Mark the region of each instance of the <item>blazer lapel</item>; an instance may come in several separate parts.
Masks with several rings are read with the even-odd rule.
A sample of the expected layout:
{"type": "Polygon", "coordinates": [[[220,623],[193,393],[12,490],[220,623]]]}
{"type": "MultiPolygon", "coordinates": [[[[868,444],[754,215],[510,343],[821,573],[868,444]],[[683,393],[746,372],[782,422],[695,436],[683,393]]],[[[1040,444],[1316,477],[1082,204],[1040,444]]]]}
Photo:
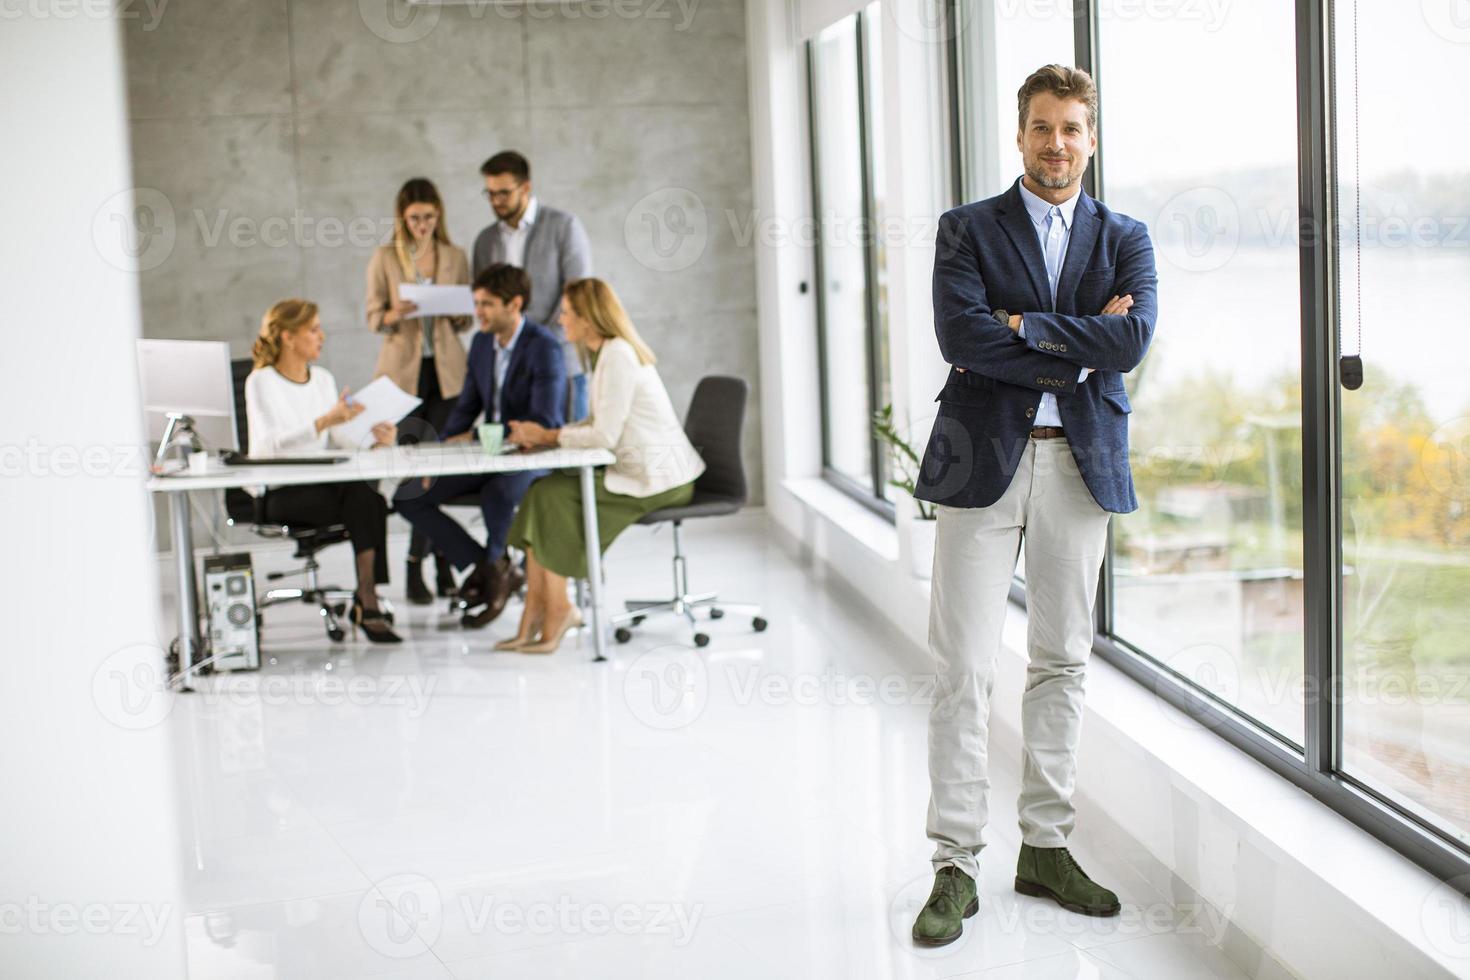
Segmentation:
{"type": "Polygon", "coordinates": [[[532,223],[527,235],[523,265],[528,271],[533,268],[532,255],[538,239],[539,234],[545,221],[544,207],[538,209],[536,220],[532,223]]]}
{"type": "Polygon", "coordinates": [[[490,265],[506,261],[506,250],[504,234],[504,222],[498,220],[490,226],[490,253],[489,257],[490,265]]]}
{"type": "Polygon", "coordinates": [[[1029,275],[1040,311],[1051,312],[1052,308],[1045,269],[1045,263],[1033,224],[1020,195],[1019,179],[1005,195],[1002,209],[1001,224],[1019,253],[1029,275]]]}
{"type": "Polygon", "coordinates": [[[1058,311],[1070,314],[1080,313],[1087,314],[1099,311],[1078,311],[1072,306],[1079,281],[1090,261],[1099,233],[1100,223],[1096,216],[1096,209],[1092,199],[1083,190],[1074,212],[1067,249],[1058,283],[1057,298],[1058,311]]]}

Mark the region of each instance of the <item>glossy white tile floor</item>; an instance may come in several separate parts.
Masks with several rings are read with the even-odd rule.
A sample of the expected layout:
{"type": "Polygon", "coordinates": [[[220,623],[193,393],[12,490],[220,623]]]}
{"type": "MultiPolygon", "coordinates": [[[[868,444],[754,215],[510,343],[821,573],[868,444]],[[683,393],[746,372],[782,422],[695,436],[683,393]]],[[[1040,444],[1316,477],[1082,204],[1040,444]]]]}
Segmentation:
{"type": "MultiPolygon", "coordinates": [[[[1244,977],[1213,945],[1224,929],[1126,881],[1109,880],[1128,903],[1119,919],[1092,920],[1013,893],[1016,777],[1009,759],[995,775],[990,845],[982,855],[981,912],[958,943],[938,951],[917,951],[906,932],[931,883],[924,837],[926,680],[902,667],[898,637],[871,611],[800,564],[772,540],[760,515],[688,528],[694,586],[764,602],[771,629],[758,635],[733,616],[711,626],[713,645],[697,653],[671,619],[651,623],[609,663],[593,664],[585,641],[545,658],[487,652],[516,622],[517,606],[486,631],[465,633],[441,611],[396,605],[407,641],[398,649],[327,642],[312,612],[295,607],[270,610],[263,638],[274,661],[258,672],[213,679],[211,689],[179,699],[167,722],[178,748],[186,852],[190,973],[199,978],[457,977],[902,978],[948,977],[1119,978],[1244,977]]],[[[612,547],[608,564],[611,599],[664,594],[668,587],[668,535],[635,528],[612,547]]],[[[326,561],[329,578],[345,582],[348,551],[339,547],[326,561]]],[[[1072,841],[1085,867],[1099,869],[1083,826],[1072,841]]],[[[257,573],[289,564],[281,551],[257,553],[257,573]]]]}

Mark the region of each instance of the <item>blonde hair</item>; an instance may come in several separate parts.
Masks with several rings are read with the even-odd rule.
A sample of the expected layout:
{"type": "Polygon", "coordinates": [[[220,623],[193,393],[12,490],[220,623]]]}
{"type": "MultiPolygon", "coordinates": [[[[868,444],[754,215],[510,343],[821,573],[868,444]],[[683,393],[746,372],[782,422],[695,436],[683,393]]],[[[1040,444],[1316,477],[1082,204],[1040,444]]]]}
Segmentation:
{"type": "Polygon", "coordinates": [[[254,365],[257,369],[274,366],[278,360],[281,352],[282,338],[286,334],[309,326],[318,315],[318,306],[311,301],[293,298],[277,302],[263,316],[259,333],[252,347],[254,365]]]}
{"type": "Polygon", "coordinates": [[[595,333],[606,339],[622,338],[633,346],[641,364],[652,365],[656,363],[655,355],[638,333],[612,288],[603,280],[590,277],[568,282],[564,289],[564,295],[577,315],[591,323],[595,333]]]}
{"type": "Polygon", "coordinates": [[[417,271],[407,248],[414,241],[413,236],[407,225],[404,215],[408,207],[414,204],[429,204],[439,212],[434,233],[434,241],[447,245],[452,244],[447,233],[445,210],[438,190],[428,178],[416,177],[409,180],[401,187],[396,197],[393,246],[405,279],[412,282],[417,280],[417,271]]]}

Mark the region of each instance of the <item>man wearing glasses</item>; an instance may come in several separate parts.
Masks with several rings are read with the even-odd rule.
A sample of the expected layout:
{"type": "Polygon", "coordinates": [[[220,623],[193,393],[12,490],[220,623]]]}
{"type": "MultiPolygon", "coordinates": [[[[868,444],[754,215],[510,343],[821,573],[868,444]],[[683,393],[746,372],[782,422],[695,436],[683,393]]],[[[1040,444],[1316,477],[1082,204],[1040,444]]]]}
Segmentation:
{"type": "Polygon", "coordinates": [[[533,300],[524,311],[527,318],[550,328],[561,341],[569,382],[568,421],[579,421],[588,415],[588,385],[583,366],[574,345],[567,342],[557,316],[565,283],[592,275],[591,248],[586,232],[575,215],[542,205],[532,193],[529,162],[516,151],[502,151],[489,158],[480,169],[486,186],[482,192],[499,219],[479,232],[473,247],[471,276],[476,278],[492,264],[505,263],[525,270],[531,278],[533,300]]]}

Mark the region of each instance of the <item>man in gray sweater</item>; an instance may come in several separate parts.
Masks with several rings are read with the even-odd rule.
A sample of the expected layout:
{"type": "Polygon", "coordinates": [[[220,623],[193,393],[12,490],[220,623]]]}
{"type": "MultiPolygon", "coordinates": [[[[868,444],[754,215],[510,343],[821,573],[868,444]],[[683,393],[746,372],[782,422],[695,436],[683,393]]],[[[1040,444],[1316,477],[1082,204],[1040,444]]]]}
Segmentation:
{"type": "Polygon", "coordinates": [[[483,193],[499,219],[481,231],[473,244],[472,278],[494,263],[506,263],[526,270],[532,282],[532,301],[524,311],[527,318],[551,329],[561,342],[569,381],[568,421],[579,421],[588,415],[588,382],[576,346],[567,342],[558,318],[564,284],[592,275],[591,246],[582,224],[573,214],[542,205],[533,194],[528,160],[516,151],[502,151],[489,158],[480,169],[486,186],[483,193]]]}

